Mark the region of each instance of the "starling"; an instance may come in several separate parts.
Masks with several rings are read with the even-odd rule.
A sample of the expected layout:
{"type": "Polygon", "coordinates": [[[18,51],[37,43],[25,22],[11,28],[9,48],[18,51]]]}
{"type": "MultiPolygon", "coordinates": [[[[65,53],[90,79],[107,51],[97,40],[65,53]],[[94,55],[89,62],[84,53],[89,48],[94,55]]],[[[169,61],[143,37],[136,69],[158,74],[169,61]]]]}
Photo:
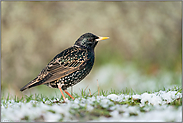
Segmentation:
{"type": "Polygon", "coordinates": [[[86,33],[79,37],[79,38],[72,47],[69,48],[56,55],[46,66],[39,74],[38,76],[23,87],[19,91],[23,91],[29,88],[44,84],[52,88],[59,88],[60,91],[65,101],[65,97],[63,93],[63,91],[73,99],[74,99],[67,90],[67,88],[72,86],[76,84],[86,77],[92,69],[94,62],[95,55],[94,54],[94,49],[98,42],[98,41],[107,39],[110,37],[100,37],[95,35],[91,33],[86,33]]]}

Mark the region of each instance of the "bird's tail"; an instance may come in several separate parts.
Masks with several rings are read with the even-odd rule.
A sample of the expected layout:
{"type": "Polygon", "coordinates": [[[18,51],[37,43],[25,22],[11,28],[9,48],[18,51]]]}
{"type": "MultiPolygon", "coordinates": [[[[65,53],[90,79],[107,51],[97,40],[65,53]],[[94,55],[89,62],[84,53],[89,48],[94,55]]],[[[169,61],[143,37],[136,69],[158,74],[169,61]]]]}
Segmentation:
{"type": "Polygon", "coordinates": [[[31,81],[19,90],[22,91],[23,91],[27,89],[35,86],[38,85],[37,80],[37,78],[35,78],[35,79],[31,81]]]}

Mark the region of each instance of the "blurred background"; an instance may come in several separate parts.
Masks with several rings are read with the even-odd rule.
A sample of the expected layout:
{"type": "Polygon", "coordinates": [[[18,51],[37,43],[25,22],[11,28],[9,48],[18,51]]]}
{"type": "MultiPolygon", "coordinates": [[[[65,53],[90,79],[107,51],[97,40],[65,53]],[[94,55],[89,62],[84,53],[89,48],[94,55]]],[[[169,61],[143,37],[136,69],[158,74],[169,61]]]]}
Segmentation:
{"type": "MultiPolygon", "coordinates": [[[[43,85],[32,88],[23,92],[18,91],[20,88],[36,77],[39,73],[56,54],[73,45],[76,40],[83,34],[87,32],[93,33],[99,36],[106,36],[111,37],[107,40],[99,42],[95,50],[96,57],[94,66],[90,74],[82,81],[73,87],[72,91],[79,94],[81,89],[91,90],[92,93],[96,92],[98,87],[97,82],[101,90],[109,91],[113,89],[121,91],[127,89],[137,92],[152,91],[174,86],[174,85],[181,86],[181,71],[182,65],[181,42],[182,34],[181,29],[182,23],[181,8],[182,10],[181,2],[106,2],[83,2],[81,1],[75,2],[13,2],[2,1],[1,4],[1,37],[1,67],[1,76],[1,89],[3,95],[8,95],[6,94],[21,96],[36,93],[50,96],[56,94],[61,95],[58,89],[53,89],[43,85]]],[[[71,91],[70,87],[67,91],[71,91]]]]}

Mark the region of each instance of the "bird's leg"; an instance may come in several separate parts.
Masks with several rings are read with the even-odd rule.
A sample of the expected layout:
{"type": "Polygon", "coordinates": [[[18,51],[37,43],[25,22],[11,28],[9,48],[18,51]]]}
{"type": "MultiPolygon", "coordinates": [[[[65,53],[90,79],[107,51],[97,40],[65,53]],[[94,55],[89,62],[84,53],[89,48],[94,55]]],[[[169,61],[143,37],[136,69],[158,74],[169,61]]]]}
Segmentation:
{"type": "Polygon", "coordinates": [[[59,82],[58,87],[64,99],[65,102],[66,99],[61,88],[61,84],[59,82]]]}
{"type": "Polygon", "coordinates": [[[64,90],[64,92],[74,100],[74,97],[72,96],[71,95],[67,90],[64,90]]]}

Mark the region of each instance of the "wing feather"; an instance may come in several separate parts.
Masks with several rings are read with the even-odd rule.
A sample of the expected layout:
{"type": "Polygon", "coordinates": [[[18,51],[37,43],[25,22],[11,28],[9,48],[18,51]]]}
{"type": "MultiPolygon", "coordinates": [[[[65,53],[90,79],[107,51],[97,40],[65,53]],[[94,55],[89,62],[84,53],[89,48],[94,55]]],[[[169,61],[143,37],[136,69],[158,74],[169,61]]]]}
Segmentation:
{"type": "Polygon", "coordinates": [[[28,88],[31,87],[38,85],[45,84],[54,81],[58,80],[63,77],[73,73],[74,72],[78,70],[84,69],[83,68],[87,60],[87,51],[86,49],[82,49],[79,47],[72,47],[65,50],[59,54],[54,57],[48,64],[40,73],[36,78],[29,83],[28,83],[26,87],[28,88]]]}

